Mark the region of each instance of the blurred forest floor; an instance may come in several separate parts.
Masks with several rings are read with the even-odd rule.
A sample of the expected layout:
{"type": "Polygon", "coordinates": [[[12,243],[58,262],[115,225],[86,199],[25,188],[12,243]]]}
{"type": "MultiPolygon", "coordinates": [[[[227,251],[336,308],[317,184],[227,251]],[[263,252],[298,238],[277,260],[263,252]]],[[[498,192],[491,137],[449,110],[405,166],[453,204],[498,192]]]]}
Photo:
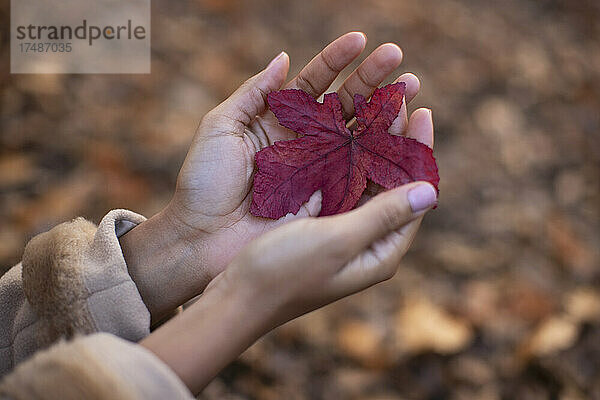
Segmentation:
{"type": "MultiPolygon", "coordinates": [[[[389,40],[400,44],[406,59],[398,72],[411,71],[420,77],[423,89],[413,105],[432,107],[436,126],[436,152],[441,174],[440,206],[427,217],[415,243],[394,279],[280,328],[257,343],[223,373],[202,393],[201,399],[450,399],[454,400],[535,399],[600,399],[600,5],[599,1],[436,0],[410,1],[201,1],[176,2],[152,1],[152,74],[146,75],[9,75],[8,24],[1,26],[0,103],[0,273],[18,261],[29,237],[80,214],[97,222],[110,208],[129,208],[149,216],[167,203],[179,168],[200,117],[283,49],[291,55],[293,74],[330,40],[350,30],[363,30],[369,37],[368,51],[389,40]]],[[[2,21],[9,21],[8,1],[0,5],[2,21]]]]}

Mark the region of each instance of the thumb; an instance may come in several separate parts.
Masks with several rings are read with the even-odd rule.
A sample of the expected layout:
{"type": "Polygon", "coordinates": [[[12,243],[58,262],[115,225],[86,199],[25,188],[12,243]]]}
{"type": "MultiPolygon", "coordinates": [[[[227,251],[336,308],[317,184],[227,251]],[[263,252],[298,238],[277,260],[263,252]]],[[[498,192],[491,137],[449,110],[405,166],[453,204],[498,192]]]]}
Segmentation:
{"type": "Polygon", "coordinates": [[[216,116],[224,116],[228,120],[236,125],[233,130],[242,132],[246,125],[250,123],[257,115],[262,113],[267,108],[267,94],[273,90],[277,90],[282,86],[285,81],[289,67],[289,58],[286,52],[282,52],[273,59],[265,69],[242,84],[231,96],[218,106],[211,112],[216,116]]]}
{"type": "Polygon", "coordinates": [[[377,240],[392,232],[397,230],[409,222],[424,214],[428,210],[437,203],[437,193],[434,187],[426,182],[414,182],[379,194],[364,205],[351,212],[330,218],[334,237],[337,231],[344,239],[344,246],[352,252],[349,256],[354,257],[377,240]]]}

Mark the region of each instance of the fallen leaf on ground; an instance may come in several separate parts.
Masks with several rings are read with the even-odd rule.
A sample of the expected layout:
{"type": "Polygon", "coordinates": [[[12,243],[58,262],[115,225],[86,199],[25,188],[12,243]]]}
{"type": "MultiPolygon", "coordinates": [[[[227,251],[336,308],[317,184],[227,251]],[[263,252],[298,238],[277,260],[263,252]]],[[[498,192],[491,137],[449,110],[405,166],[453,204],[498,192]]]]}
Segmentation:
{"type": "Polygon", "coordinates": [[[370,367],[384,367],[387,363],[387,359],[385,350],[383,346],[384,332],[379,331],[375,326],[365,321],[352,320],[344,323],[339,327],[337,335],[337,341],[338,347],[342,352],[366,365],[370,367]]]}
{"type": "Polygon", "coordinates": [[[567,296],[566,307],[567,312],[572,319],[578,322],[587,322],[600,320],[600,294],[597,290],[587,287],[582,288],[577,288],[567,296]]]}
{"type": "Polygon", "coordinates": [[[577,324],[572,320],[566,316],[555,316],[549,318],[542,322],[524,344],[520,352],[525,359],[531,356],[546,356],[571,347],[576,341],[579,330],[577,324]]]}
{"type": "Polygon", "coordinates": [[[453,354],[463,349],[473,340],[473,332],[471,326],[465,321],[450,314],[437,305],[424,298],[409,298],[398,313],[396,321],[396,336],[397,344],[401,350],[410,353],[417,353],[425,351],[431,351],[443,354],[453,354]]]}

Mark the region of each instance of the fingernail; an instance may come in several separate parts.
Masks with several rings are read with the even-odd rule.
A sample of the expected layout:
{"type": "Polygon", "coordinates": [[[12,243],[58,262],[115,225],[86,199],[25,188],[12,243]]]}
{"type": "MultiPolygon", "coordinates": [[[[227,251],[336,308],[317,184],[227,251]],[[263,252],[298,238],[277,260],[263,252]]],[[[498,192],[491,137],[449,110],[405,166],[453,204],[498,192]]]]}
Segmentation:
{"type": "Polygon", "coordinates": [[[437,201],[437,194],[435,190],[432,185],[426,184],[421,184],[409,190],[408,195],[407,193],[409,203],[413,212],[416,213],[435,205],[437,201]]]}
{"type": "Polygon", "coordinates": [[[266,68],[267,69],[269,68],[282,57],[285,53],[283,50],[282,52],[278,54],[275,58],[272,59],[266,68]]]}
{"type": "Polygon", "coordinates": [[[360,34],[362,36],[364,44],[365,42],[366,44],[367,38],[367,37],[365,33],[364,32],[356,31],[351,31],[353,32],[349,32],[349,34],[360,34]]]}

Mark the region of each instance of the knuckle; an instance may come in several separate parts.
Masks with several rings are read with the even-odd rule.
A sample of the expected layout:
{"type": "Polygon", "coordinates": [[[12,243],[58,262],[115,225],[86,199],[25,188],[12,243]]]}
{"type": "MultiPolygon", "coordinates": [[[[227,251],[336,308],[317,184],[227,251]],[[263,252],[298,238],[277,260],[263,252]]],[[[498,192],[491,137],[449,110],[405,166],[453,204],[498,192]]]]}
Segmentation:
{"type": "Polygon", "coordinates": [[[369,87],[373,87],[377,86],[377,82],[374,82],[372,78],[366,74],[366,73],[363,68],[357,68],[356,73],[356,75],[358,79],[364,86],[369,87]]]}
{"type": "Polygon", "coordinates": [[[391,204],[389,203],[382,206],[380,214],[381,222],[386,229],[391,230],[395,229],[401,225],[404,219],[404,214],[399,205],[397,204],[391,204]]]}
{"type": "Polygon", "coordinates": [[[395,268],[390,268],[384,275],[384,281],[392,279],[395,275],[397,271],[397,269],[395,268]]]}
{"type": "Polygon", "coordinates": [[[205,114],[200,121],[199,128],[213,128],[222,125],[227,122],[224,117],[225,115],[223,111],[223,106],[220,104],[205,114]]]}
{"type": "Polygon", "coordinates": [[[267,104],[267,93],[261,88],[257,86],[251,87],[249,92],[250,102],[253,106],[248,108],[253,109],[248,113],[253,113],[257,111],[257,105],[267,104]]]}
{"type": "Polygon", "coordinates": [[[302,75],[298,75],[296,79],[296,83],[297,87],[313,96],[315,96],[319,93],[308,78],[302,75]]]}
{"type": "Polygon", "coordinates": [[[395,273],[394,267],[392,269],[393,263],[390,262],[390,258],[381,255],[375,249],[371,254],[374,259],[376,264],[375,273],[375,280],[378,282],[384,281],[391,278],[395,273]]]}
{"type": "Polygon", "coordinates": [[[193,143],[196,144],[201,140],[208,134],[213,133],[217,131],[224,131],[230,128],[232,124],[230,120],[224,117],[224,114],[220,114],[218,108],[212,110],[203,116],[199,123],[193,143]]]}
{"type": "Polygon", "coordinates": [[[335,61],[336,60],[332,59],[328,52],[324,51],[323,50],[320,54],[322,60],[326,67],[330,70],[335,73],[337,73],[341,72],[341,70],[338,65],[335,61]]]}
{"type": "Polygon", "coordinates": [[[254,92],[255,96],[257,96],[259,100],[265,103],[267,103],[267,101],[268,93],[260,86],[254,86],[254,92]]]}

